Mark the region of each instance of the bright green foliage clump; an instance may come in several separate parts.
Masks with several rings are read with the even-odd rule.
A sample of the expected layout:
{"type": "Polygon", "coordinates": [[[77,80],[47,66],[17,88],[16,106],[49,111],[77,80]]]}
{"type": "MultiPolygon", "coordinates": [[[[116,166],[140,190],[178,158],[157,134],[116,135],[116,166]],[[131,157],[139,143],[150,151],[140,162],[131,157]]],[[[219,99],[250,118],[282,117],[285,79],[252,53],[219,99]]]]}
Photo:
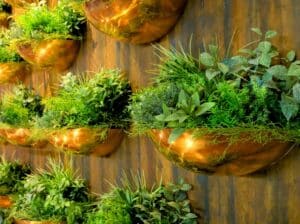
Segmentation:
{"type": "Polygon", "coordinates": [[[31,6],[28,11],[16,18],[16,25],[19,30],[20,34],[19,38],[27,40],[34,39],[40,40],[41,39],[80,39],[84,28],[85,20],[82,12],[76,9],[69,4],[64,2],[58,4],[58,6],[53,9],[49,9],[46,5],[31,6]]]}
{"type": "Polygon", "coordinates": [[[41,103],[41,97],[32,90],[22,85],[18,85],[20,86],[15,87],[12,92],[5,93],[2,99],[0,110],[0,121],[3,123],[15,126],[28,126],[32,124],[38,117],[42,115],[43,111],[43,106],[41,103]]]}
{"type": "Polygon", "coordinates": [[[24,180],[27,175],[31,173],[31,171],[28,165],[24,165],[19,163],[20,162],[11,162],[7,161],[3,158],[1,158],[0,167],[0,195],[3,195],[14,194],[21,190],[22,189],[22,185],[21,181],[24,180]]]}
{"type": "Polygon", "coordinates": [[[49,98],[44,100],[45,106],[45,111],[43,116],[38,123],[40,127],[51,128],[58,128],[65,127],[70,128],[86,126],[120,127],[128,127],[129,113],[127,109],[131,92],[129,82],[122,78],[119,71],[115,70],[103,70],[90,79],[82,79],[71,74],[70,73],[63,77],[60,89],[57,96],[49,98]]]}
{"type": "Polygon", "coordinates": [[[228,129],[236,128],[240,129],[239,134],[248,129],[270,129],[276,137],[282,140],[293,141],[300,139],[297,130],[300,126],[299,108],[300,104],[300,62],[295,59],[295,52],[291,51],[283,58],[269,40],[277,34],[273,31],[269,31],[264,34],[258,29],[253,29],[260,37],[259,41],[255,42],[256,46],[250,49],[246,48],[241,49],[239,54],[231,57],[221,57],[219,48],[215,45],[210,45],[196,58],[183,50],[179,51],[173,48],[169,50],[162,47],[156,47],[162,54],[161,63],[158,67],[158,74],[154,79],[154,85],[139,92],[132,97],[133,102],[131,106],[132,116],[134,122],[135,132],[141,132],[149,129],[174,128],[169,140],[174,140],[185,130],[191,128],[205,128],[209,134],[214,130],[218,133],[220,129],[228,129]],[[282,130],[287,130],[286,134],[282,134],[282,130]]]}
{"type": "Polygon", "coordinates": [[[197,216],[191,210],[188,198],[187,197],[187,193],[192,187],[182,181],[178,184],[168,184],[166,187],[161,184],[158,186],[153,186],[150,191],[147,189],[145,179],[140,177],[132,181],[127,180],[122,188],[115,187],[112,192],[103,195],[96,210],[88,215],[88,224],[109,224],[107,223],[115,224],[119,223],[126,224],[134,223],[168,224],[197,224],[197,216]]]}
{"type": "Polygon", "coordinates": [[[1,31],[0,34],[0,63],[11,62],[18,62],[22,61],[22,59],[18,53],[17,53],[15,48],[12,46],[11,41],[12,43],[11,37],[11,33],[8,29],[7,31],[1,31]]]}
{"type": "Polygon", "coordinates": [[[50,171],[43,171],[39,173],[28,176],[24,182],[24,188],[22,192],[19,192],[18,198],[13,205],[10,216],[16,218],[39,221],[44,220],[48,220],[64,222],[70,224],[82,223],[85,212],[87,211],[89,200],[88,188],[85,182],[75,176],[71,169],[64,168],[61,164],[56,164],[52,161],[50,164],[50,171]]]}

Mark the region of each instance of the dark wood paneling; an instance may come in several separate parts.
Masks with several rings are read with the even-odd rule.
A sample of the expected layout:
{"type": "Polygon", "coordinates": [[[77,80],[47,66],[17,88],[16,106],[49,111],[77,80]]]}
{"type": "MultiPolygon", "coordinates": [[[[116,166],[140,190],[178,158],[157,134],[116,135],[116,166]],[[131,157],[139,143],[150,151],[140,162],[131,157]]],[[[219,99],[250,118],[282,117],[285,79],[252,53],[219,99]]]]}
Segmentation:
{"type": "MultiPolygon", "coordinates": [[[[98,193],[106,192],[109,188],[108,182],[118,182],[123,171],[128,172],[144,171],[150,185],[162,177],[164,182],[174,181],[181,177],[194,186],[193,190],[190,195],[194,207],[198,209],[202,215],[201,223],[220,224],[280,224],[300,224],[300,174],[300,154],[297,148],[286,158],[277,165],[268,171],[246,177],[210,176],[195,174],[173,165],[157,152],[150,140],[146,137],[127,138],[123,142],[118,151],[109,157],[101,158],[78,155],[72,156],[74,166],[78,169],[80,174],[89,180],[92,190],[98,193]]],[[[172,32],[162,39],[159,43],[165,46],[176,45],[180,42],[187,48],[189,38],[193,33],[193,53],[203,46],[203,40],[207,43],[217,37],[222,47],[227,46],[233,33],[237,29],[237,35],[233,44],[233,50],[235,51],[246,43],[256,38],[250,31],[250,27],[260,27],[264,30],[271,29],[277,30],[279,34],[275,39],[282,52],[286,52],[290,49],[296,49],[300,54],[300,29],[298,28],[300,19],[300,0],[189,0],[184,14],[172,32]]],[[[72,71],[98,71],[101,67],[112,68],[119,67],[127,73],[130,80],[136,89],[150,84],[152,75],[145,71],[153,69],[153,64],[158,62],[151,45],[137,46],[118,42],[99,32],[89,25],[87,35],[72,71]]],[[[48,152],[44,149],[31,149],[7,145],[1,147],[0,152],[10,159],[17,159],[30,162],[34,167],[45,167],[45,162],[49,156],[67,161],[71,156],[53,151],[48,152]]],[[[25,80],[26,84],[33,86],[43,94],[50,94],[59,79],[59,75],[41,71],[35,71],[33,75],[25,80]]],[[[1,87],[1,91],[11,87],[1,87]]],[[[49,145],[48,149],[53,150],[49,145]]]]}

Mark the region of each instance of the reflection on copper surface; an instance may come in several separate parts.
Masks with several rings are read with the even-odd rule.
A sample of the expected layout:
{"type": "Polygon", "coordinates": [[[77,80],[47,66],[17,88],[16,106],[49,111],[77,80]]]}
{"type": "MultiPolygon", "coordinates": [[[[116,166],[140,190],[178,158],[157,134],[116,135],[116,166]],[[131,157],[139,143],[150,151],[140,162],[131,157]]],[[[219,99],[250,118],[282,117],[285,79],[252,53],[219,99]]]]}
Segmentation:
{"type": "Polygon", "coordinates": [[[14,222],[12,223],[17,224],[62,224],[65,222],[61,222],[47,221],[33,221],[18,219],[14,219],[14,222]]]}
{"type": "MultiPolygon", "coordinates": [[[[119,129],[111,129],[108,131],[107,138],[101,142],[99,142],[97,130],[86,128],[77,128],[75,129],[70,129],[59,131],[55,131],[50,134],[48,140],[54,147],[62,149],[66,151],[77,153],[89,153],[93,154],[97,156],[105,156],[113,152],[118,147],[121,142],[123,138],[123,131],[119,129]]],[[[101,131],[99,128],[99,132],[101,131]]]]}
{"type": "Polygon", "coordinates": [[[85,2],[85,12],[88,19],[97,29],[120,40],[127,41],[138,44],[148,43],[158,39],[164,35],[173,27],[180,16],[187,0],[179,0],[175,1],[171,0],[163,0],[159,1],[155,0],[115,0],[111,1],[99,0],[91,0],[85,2]]]}
{"type": "Polygon", "coordinates": [[[75,59],[79,50],[80,42],[75,40],[65,40],[56,39],[52,40],[34,41],[31,43],[20,44],[18,47],[18,51],[22,58],[31,64],[42,68],[46,68],[53,69],[59,72],[65,71],[68,67],[69,68],[75,59]]]}
{"type": "Polygon", "coordinates": [[[8,62],[6,63],[0,63],[0,84],[9,83],[15,83],[23,79],[32,72],[31,71],[30,65],[24,62],[8,62]]]}
{"type": "Polygon", "coordinates": [[[222,174],[245,175],[267,167],[280,159],[288,153],[294,146],[294,144],[285,142],[274,141],[263,144],[247,141],[239,141],[230,144],[225,137],[217,139],[217,143],[215,137],[206,135],[196,139],[191,131],[183,133],[177,140],[170,144],[168,140],[171,130],[169,129],[165,129],[163,130],[152,130],[150,134],[151,138],[156,144],[159,150],[170,160],[184,167],[197,172],[205,172],[222,174]]]}
{"type": "Polygon", "coordinates": [[[0,208],[7,208],[11,207],[12,203],[12,201],[9,196],[5,195],[0,195],[0,208]]]}
{"type": "Polygon", "coordinates": [[[41,140],[33,140],[32,137],[32,132],[30,129],[24,128],[5,128],[4,131],[5,129],[6,140],[10,143],[16,145],[24,146],[37,147],[42,147],[46,145],[47,144],[45,141],[41,140]]]}

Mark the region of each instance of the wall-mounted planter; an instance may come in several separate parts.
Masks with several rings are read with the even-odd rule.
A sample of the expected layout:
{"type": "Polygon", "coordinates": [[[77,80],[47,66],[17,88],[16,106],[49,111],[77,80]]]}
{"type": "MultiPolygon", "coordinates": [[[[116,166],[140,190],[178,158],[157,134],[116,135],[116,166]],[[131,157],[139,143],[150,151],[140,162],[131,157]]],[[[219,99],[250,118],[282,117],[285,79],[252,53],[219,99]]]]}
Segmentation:
{"type": "Polygon", "coordinates": [[[142,44],[149,43],[158,39],[167,34],[176,23],[182,13],[187,0],[159,0],[161,1],[153,0],[114,0],[110,1],[102,0],[88,0],[84,6],[85,13],[89,21],[99,30],[117,39],[137,44],[142,44]]]}
{"type": "Polygon", "coordinates": [[[4,209],[7,208],[11,207],[12,203],[12,201],[9,196],[5,195],[0,195],[0,208],[4,209]]]}
{"type": "Polygon", "coordinates": [[[0,84],[9,83],[14,83],[20,80],[21,80],[27,75],[31,73],[31,69],[28,63],[22,62],[9,62],[5,63],[0,63],[0,84]]]}
{"type": "Polygon", "coordinates": [[[18,52],[22,58],[31,64],[41,68],[52,69],[58,71],[64,71],[71,66],[76,57],[79,50],[80,45],[80,41],[74,40],[70,40],[54,39],[52,40],[47,40],[27,42],[23,44],[18,44],[18,52]]]}
{"type": "Polygon", "coordinates": [[[107,134],[105,140],[99,140],[99,133],[101,132],[100,128],[98,134],[96,129],[82,128],[77,128],[75,129],[70,129],[52,132],[49,136],[48,140],[54,147],[73,153],[85,153],[92,154],[98,156],[105,156],[110,154],[118,148],[121,143],[124,136],[122,129],[110,129],[107,134]]]}
{"type": "Polygon", "coordinates": [[[14,219],[14,224],[63,224],[63,222],[46,221],[33,221],[18,219],[14,219]]]}
{"type": "Polygon", "coordinates": [[[171,130],[169,129],[164,129],[162,130],[151,130],[150,135],[160,152],[170,160],[183,167],[196,172],[203,172],[227,175],[244,175],[252,173],[261,169],[266,168],[278,161],[283,157],[294,147],[293,143],[282,142],[274,140],[265,144],[262,144],[249,141],[238,141],[230,144],[228,139],[224,138],[217,139],[212,136],[205,136],[197,138],[193,137],[192,132],[184,132],[177,140],[170,144],[168,140],[171,130]]]}
{"type": "Polygon", "coordinates": [[[35,147],[42,147],[46,145],[48,143],[45,141],[39,140],[35,140],[31,137],[33,136],[31,130],[26,128],[6,128],[5,130],[6,138],[7,142],[8,142],[14,145],[24,146],[35,147]]]}

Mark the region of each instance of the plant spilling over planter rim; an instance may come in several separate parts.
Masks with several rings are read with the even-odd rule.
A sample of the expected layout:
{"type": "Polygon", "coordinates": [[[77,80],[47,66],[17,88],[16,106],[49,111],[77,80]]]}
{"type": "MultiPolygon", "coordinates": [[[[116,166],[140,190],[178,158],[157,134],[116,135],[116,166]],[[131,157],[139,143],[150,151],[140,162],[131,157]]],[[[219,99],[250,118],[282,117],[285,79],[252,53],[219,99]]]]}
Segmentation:
{"type": "Polygon", "coordinates": [[[237,55],[221,57],[218,45],[208,45],[197,58],[184,51],[181,46],[181,52],[173,48],[169,50],[162,47],[155,47],[163,54],[155,79],[154,86],[143,89],[132,97],[131,113],[134,124],[133,132],[138,133],[150,132],[150,134],[160,148],[169,159],[187,168],[191,168],[195,171],[205,171],[229,174],[247,174],[268,166],[286,154],[291,148],[292,143],[299,142],[300,138],[299,106],[300,100],[300,63],[295,58],[295,51],[290,51],[284,58],[270,41],[276,35],[276,31],[269,31],[264,34],[257,28],[252,30],[260,36],[260,40],[251,44],[257,44],[252,48],[242,48],[237,55]],[[243,147],[247,143],[249,147],[243,147]],[[237,146],[241,147],[239,151],[237,146]]]}
{"type": "Polygon", "coordinates": [[[42,68],[47,67],[53,68],[59,71],[64,71],[72,64],[78,52],[80,43],[79,40],[82,39],[82,35],[84,31],[85,19],[82,12],[73,6],[70,2],[62,1],[55,8],[50,9],[45,5],[30,6],[28,11],[16,18],[16,24],[14,28],[17,37],[16,39],[18,51],[23,58],[30,63],[42,68]]]}
{"type": "Polygon", "coordinates": [[[56,96],[48,98],[44,100],[45,110],[43,115],[37,122],[38,127],[46,130],[48,139],[54,146],[71,152],[84,153],[93,153],[101,156],[111,153],[121,142],[123,136],[122,129],[129,127],[129,117],[128,106],[131,93],[131,88],[127,80],[123,78],[118,70],[103,70],[89,79],[69,73],[62,78],[61,86],[56,96]],[[114,139],[111,145],[108,144],[112,139],[114,139]]]}
{"type": "Polygon", "coordinates": [[[162,0],[158,1],[154,0],[147,1],[143,0],[114,0],[110,1],[100,0],[89,0],[85,2],[84,8],[87,18],[97,29],[113,37],[123,41],[128,41],[137,44],[145,44],[157,40],[166,34],[175,24],[182,13],[186,2],[186,0],[178,0],[174,1],[170,0],[162,0]]]}
{"type": "Polygon", "coordinates": [[[192,212],[189,199],[187,194],[191,187],[190,185],[185,183],[181,180],[178,184],[174,184],[170,183],[166,185],[159,184],[158,186],[152,186],[151,190],[148,190],[144,176],[138,176],[130,178],[125,177],[122,182],[123,182],[122,187],[115,187],[108,193],[101,196],[97,207],[93,212],[88,213],[87,224],[109,223],[124,224],[147,223],[155,224],[162,223],[175,224],[179,223],[184,224],[196,224],[198,216],[192,212]]]}

